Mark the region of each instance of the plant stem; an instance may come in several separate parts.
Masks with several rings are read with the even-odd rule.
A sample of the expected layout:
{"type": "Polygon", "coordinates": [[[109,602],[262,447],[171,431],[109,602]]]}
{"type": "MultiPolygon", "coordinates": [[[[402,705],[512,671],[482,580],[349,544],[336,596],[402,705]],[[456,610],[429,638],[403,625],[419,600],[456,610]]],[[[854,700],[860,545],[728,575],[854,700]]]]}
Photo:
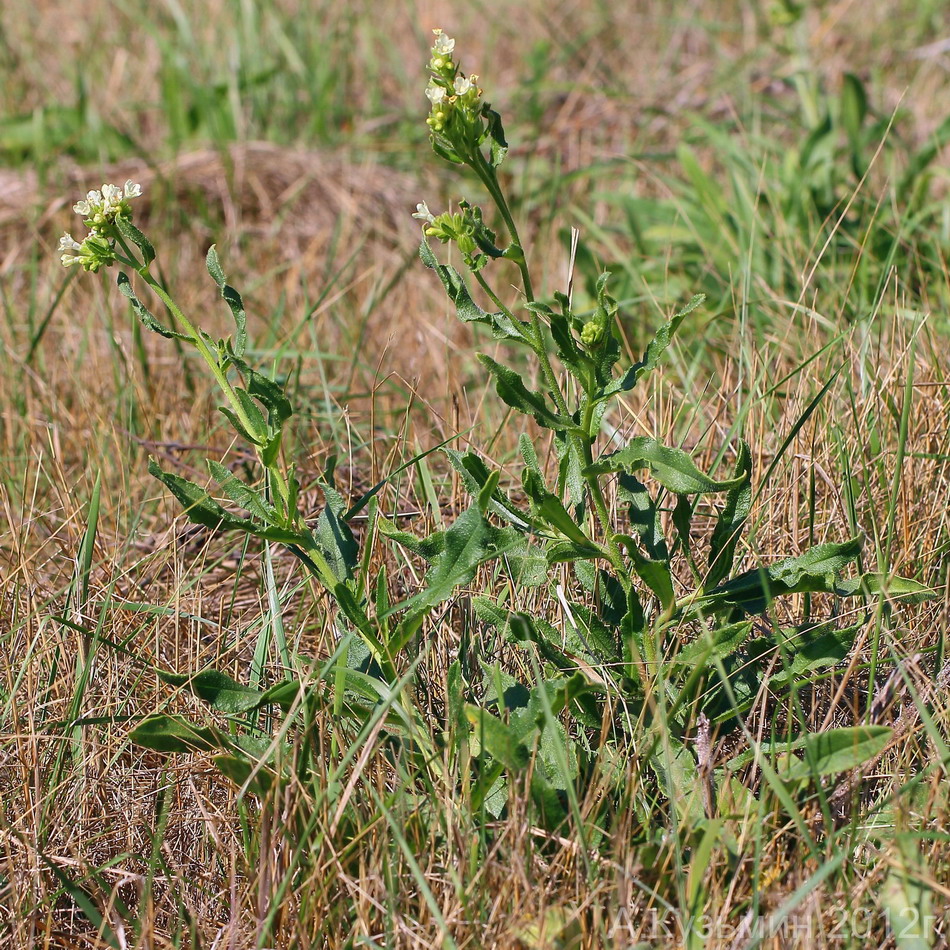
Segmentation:
{"type": "MultiPolygon", "coordinates": [[[[500,212],[512,242],[520,249],[521,257],[516,263],[521,273],[525,297],[528,303],[533,303],[535,299],[522,243],[515,223],[497,178],[497,174],[493,166],[488,163],[477,147],[473,152],[469,165],[479,177],[500,212]]],[[[530,323],[534,339],[532,348],[540,362],[545,382],[558,409],[564,415],[570,414],[558,380],[551,364],[546,345],[544,330],[538,314],[530,310],[530,323]]]]}

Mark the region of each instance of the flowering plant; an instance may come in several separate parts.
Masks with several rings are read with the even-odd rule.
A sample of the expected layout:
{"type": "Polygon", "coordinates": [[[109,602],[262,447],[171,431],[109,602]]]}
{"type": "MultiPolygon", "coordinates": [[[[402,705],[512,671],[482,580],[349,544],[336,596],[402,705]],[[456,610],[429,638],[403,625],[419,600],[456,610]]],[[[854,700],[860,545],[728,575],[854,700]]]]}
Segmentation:
{"type": "MultiPolygon", "coordinates": [[[[661,794],[682,817],[698,818],[713,807],[698,797],[700,766],[693,749],[708,748],[710,722],[725,730],[760,685],[757,658],[809,649],[809,672],[839,662],[861,628],[808,623],[790,627],[758,620],[779,597],[799,593],[920,600],[932,593],[915,582],[873,573],[843,576],[860,555],[860,539],[819,545],[799,556],[735,571],[740,536],[752,507],[752,458],[744,441],[736,443],[732,471],[717,478],[701,470],[687,452],[643,435],[603,447],[600,430],[616,402],[650,374],[702,296],[696,296],[661,325],[639,359],[624,368],[620,310],[603,273],[587,310],[575,306],[570,288],[537,299],[525,250],[497,172],[508,151],[500,117],[484,100],[476,76],[464,76],[455,60],[455,41],[437,29],[429,63],[430,139],[437,156],[469,168],[483,185],[508,236],[504,247],[480,207],[463,200],[456,211],[434,215],[424,202],[414,212],[423,229],[420,258],[437,275],[462,321],[485,326],[495,338],[527,355],[537,372],[478,355],[501,401],[551,433],[557,461],[552,474],[527,431],[521,434],[521,498],[512,495],[476,451],[446,453],[473,500],[450,527],[423,538],[399,530],[379,512],[375,499],[385,481],[349,504],[334,485],[332,461],[319,480],[326,502],[314,525],[300,512],[294,466],[285,459],[285,425],[294,411],[283,387],[247,362],[247,323],[242,297],[226,280],[213,245],[206,266],[233,318],[234,334],[218,340],[189,319],[151,269],[156,250],[132,221],[131,201],[142,194],[138,184],[105,185],[74,205],[90,232],[80,243],[66,233],[59,243],[63,264],[93,272],[117,264],[119,288],[147,329],[191,346],[202,356],[225,400],[220,412],[257,455],[258,475],[245,481],[215,459],[207,464],[224,504],[203,487],[151,462],[149,469],[178,498],[192,522],[285,545],[333,601],[340,647],[318,673],[309,673],[280,645],[282,681],[247,686],[211,669],[185,674],[158,670],[164,681],[188,688],[222,713],[241,718],[264,706],[303,712],[303,735],[310,735],[315,696],[325,697],[336,713],[402,736],[425,786],[460,774],[475,811],[503,809],[506,790],[524,779],[544,821],[559,824],[571,808],[580,826],[575,784],[636,741],[661,794]],[[405,648],[424,637],[430,612],[475,579],[479,566],[503,559],[516,584],[504,599],[475,596],[474,609],[481,622],[529,651],[536,675],[530,688],[494,670],[488,681],[456,660],[449,669],[444,734],[435,736],[421,709],[399,699],[414,669],[405,648]],[[431,563],[420,590],[392,602],[384,572],[370,577],[372,544],[382,535],[431,563]],[[518,590],[547,584],[566,621],[562,628],[518,609],[518,590]],[[499,261],[515,264],[522,277],[518,305],[506,303],[487,277],[499,261]],[[461,272],[439,261],[428,240],[456,246],[467,271],[496,309],[482,309],[461,272]],[[692,518],[700,498],[719,498],[713,528],[701,553],[692,518]],[[139,298],[131,280],[141,281],[167,308],[174,325],[161,323],[139,298]],[[364,509],[370,524],[362,548],[349,524],[364,509]],[[568,569],[576,581],[569,593],[549,575],[568,569]],[[445,747],[456,759],[442,770],[445,747]],[[575,720],[569,734],[562,712],[575,720]]],[[[214,750],[221,771],[263,793],[291,779],[283,761],[286,730],[262,740],[240,729],[204,728],[177,717],[156,714],[133,730],[136,742],[163,751],[214,750]]],[[[872,756],[891,738],[887,728],[857,727],[800,739],[805,750],[858,743],[872,756]]],[[[317,782],[326,771],[315,759],[294,767],[317,782]]],[[[623,797],[622,769],[599,779],[623,797]]],[[[305,815],[298,835],[313,833],[305,815]]],[[[651,805],[637,801],[647,823],[651,805]]],[[[790,666],[784,686],[796,685],[790,666]]]]}

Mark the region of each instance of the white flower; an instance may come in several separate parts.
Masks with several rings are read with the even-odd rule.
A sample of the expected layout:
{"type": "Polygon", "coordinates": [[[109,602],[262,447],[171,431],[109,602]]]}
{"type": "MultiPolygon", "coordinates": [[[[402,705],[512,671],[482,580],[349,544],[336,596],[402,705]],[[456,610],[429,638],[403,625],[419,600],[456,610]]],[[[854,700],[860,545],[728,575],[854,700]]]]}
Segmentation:
{"type": "Polygon", "coordinates": [[[446,91],[443,87],[433,82],[430,82],[425,91],[427,98],[435,105],[437,105],[445,99],[446,91]]]}
{"type": "Polygon", "coordinates": [[[77,213],[86,216],[91,216],[102,209],[103,203],[103,195],[97,190],[92,190],[87,193],[86,199],[78,202],[73,206],[73,210],[77,213]]]}
{"type": "Polygon", "coordinates": [[[425,202],[419,202],[416,207],[416,212],[411,216],[431,224],[435,219],[429,210],[425,202]]]}
{"type": "Polygon", "coordinates": [[[126,180],[124,187],[124,198],[129,199],[139,197],[142,195],[142,188],[140,184],[132,182],[131,180],[126,180]]]}
{"type": "Polygon", "coordinates": [[[464,78],[458,75],[454,81],[454,91],[457,96],[463,96],[470,92],[475,86],[473,77],[464,78]]]}
{"type": "Polygon", "coordinates": [[[449,37],[440,29],[433,30],[435,37],[432,49],[434,55],[439,56],[448,56],[453,52],[455,45],[455,39],[449,37]]]}
{"type": "Polygon", "coordinates": [[[59,241],[58,250],[63,252],[74,251],[78,251],[81,246],[68,232],[64,232],[59,241]]]}

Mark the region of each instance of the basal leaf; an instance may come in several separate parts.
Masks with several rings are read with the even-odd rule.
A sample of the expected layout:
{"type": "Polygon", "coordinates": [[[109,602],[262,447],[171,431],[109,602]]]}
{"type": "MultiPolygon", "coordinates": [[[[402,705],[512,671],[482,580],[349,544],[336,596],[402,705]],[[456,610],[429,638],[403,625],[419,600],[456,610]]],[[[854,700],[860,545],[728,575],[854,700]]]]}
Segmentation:
{"type": "Polygon", "coordinates": [[[275,772],[273,768],[256,761],[231,753],[225,753],[213,756],[212,760],[221,773],[239,787],[246,787],[248,791],[263,798],[272,793],[279,784],[283,784],[286,780],[275,772]]]}
{"type": "Polygon", "coordinates": [[[793,593],[839,593],[838,573],[857,558],[861,548],[860,538],[843,543],[818,545],[799,557],[788,558],[772,565],[744,572],[693,601],[691,609],[698,612],[721,609],[727,606],[739,607],[750,613],[762,613],[773,598],[793,593]]]}
{"type": "Polygon", "coordinates": [[[792,764],[782,773],[784,778],[792,780],[807,778],[812,775],[823,776],[832,775],[858,767],[883,752],[891,741],[893,729],[883,726],[857,726],[831,730],[816,734],[808,734],[804,739],[805,758],[792,764]]]}
{"type": "Polygon", "coordinates": [[[732,568],[737,544],[743,527],[750,511],[752,498],[751,479],[751,456],[747,443],[741,441],[734,469],[734,477],[744,479],[743,483],[728,491],[725,505],[719,516],[710,542],[709,568],[706,575],[704,587],[713,588],[727,577],[732,568]]]}
{"type": "Polygon", "coordinates": [[[215,729],[198,727],[182,717],[159,714],[145,718],[130,733],[130,739],[136,744],[156,751],[170,753],[187,753],[218,750],[227,747],[224,739],[215,729]]]}
{"type": "Polygon", "coordinates": [[[875,573],[867,573],[857,577],[839,581],[834,592],[840,596],[856,596],[861,594],[874,595],[882,595],[889,600],[910,604],[922,602],[936,598],[938,592],[916,581],[906,578],[875,573]]]}
{"type": "Polygon", "coordinates": [[[264,694],[258,690],[240,683],[225,674],[213,669],[207,669],[195,674],[179,674],[163,670],[157,668],[156,673],[160,679],[169,684],[181,688],[186,688],[199,698],[221,712],[234,714],[248,711],[258,708],[262,703],[264,694]]]}

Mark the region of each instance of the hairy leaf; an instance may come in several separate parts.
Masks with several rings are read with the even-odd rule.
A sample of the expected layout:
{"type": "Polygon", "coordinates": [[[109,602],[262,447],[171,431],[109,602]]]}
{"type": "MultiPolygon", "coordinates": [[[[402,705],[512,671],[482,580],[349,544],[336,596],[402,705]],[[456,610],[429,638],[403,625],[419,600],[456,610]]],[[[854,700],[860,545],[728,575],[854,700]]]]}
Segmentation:
{"type": "Polygon", "coordinates": [[[635,437],[623,448],[600,459],[585,470],[584,475],[596,475],[614,472],[633,472],[639,469],[648,468],[653,476],[667,489],[678,494],[707,493],[732,490],[745,482],[747,476],[741,476],[721,481],[716,481],[699,470],[686,452],[680,449],[665,446],[650,437],[635,437]]]}

